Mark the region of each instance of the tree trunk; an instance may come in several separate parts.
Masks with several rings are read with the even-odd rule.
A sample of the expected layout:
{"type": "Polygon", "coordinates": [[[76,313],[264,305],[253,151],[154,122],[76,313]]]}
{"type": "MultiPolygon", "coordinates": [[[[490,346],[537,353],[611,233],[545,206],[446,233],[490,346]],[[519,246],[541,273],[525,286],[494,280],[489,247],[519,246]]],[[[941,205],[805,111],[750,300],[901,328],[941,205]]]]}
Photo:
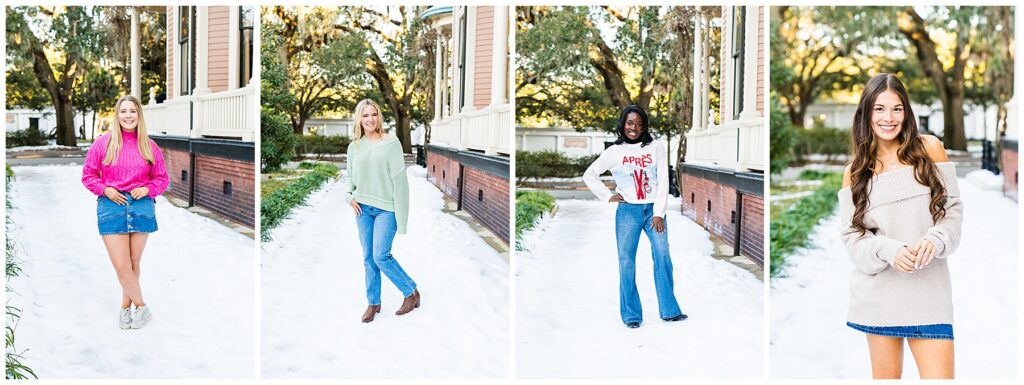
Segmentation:
{"type": "Polygon", "coordinates": [[[964,94],[963,86],[966,63],[965,59],[970,48],[967,44],[967,39],[959,34],[967,34],[965,30],[957,32],[954,64],[948,73],[943,70],[943,66],[937,55],[935,42],[931,38],[927,30],[923,19],[911,6],[903,10],[902,20],[899,24],[899,30],[915,48],[916,55],[926,75],[931,79],[942,102],[944,121],[943,144],[948,149],[966,151],[966,140],[964,126],[964,112],[963,108],[964,94]]]}
{"type": "Polygon", "coordinates": [[[56,144],[67,146],[76,146],[77,144],[74,126],[74,117],[73,106],[70,101],[66,101],[60,100],[55,106],[57,126],[56,131],[56,144]]]}

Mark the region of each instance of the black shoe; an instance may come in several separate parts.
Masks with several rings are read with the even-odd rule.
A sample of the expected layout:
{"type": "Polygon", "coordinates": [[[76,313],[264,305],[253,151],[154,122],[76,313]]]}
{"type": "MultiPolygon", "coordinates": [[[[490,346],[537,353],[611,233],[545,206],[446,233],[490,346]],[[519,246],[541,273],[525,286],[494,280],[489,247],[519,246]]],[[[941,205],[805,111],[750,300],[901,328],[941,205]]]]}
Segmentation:
{"type": "Polygon", "coordinates": [[[626,325],[629,328],[639,328],[640,324],[640,322],[627,322],[626,325]]]}
{"type": "Polygon", "coordinates": [[[680,314],[678,315],[673,317],[667,318],[663,318],[664,321],[668,321],[670,322],[686,320],[689,317],[685,314],[680,314]]]}

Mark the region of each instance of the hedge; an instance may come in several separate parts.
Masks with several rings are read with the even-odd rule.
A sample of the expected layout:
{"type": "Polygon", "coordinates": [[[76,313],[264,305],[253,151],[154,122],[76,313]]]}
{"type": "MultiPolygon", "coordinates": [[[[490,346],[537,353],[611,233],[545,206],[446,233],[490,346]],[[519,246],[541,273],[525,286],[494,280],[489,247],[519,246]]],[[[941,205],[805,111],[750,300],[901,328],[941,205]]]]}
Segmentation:
{"type": "Polygon", "coordinates": [[[286,218],[294,207],[301,205],[305,202],[309,194],[320,188],[322,184],[338,175],[339,168],[332,164],[321,163],[317,164],[304,162],[298,168],[309,170],[307,174],[290,183],[285,187],[272,193],[268,196],[262,198],[260,211],[261,215],[261,241],[266,242],[271,239],[270,232],[286,218]]]}
{"type": "Polygon", "coordinates": [[[296,153],[300,155],[305,154],[313,154],[320,156],[327,154],[343,154],[347,152],[347,148],[350,143],[350,138],[346,136],[301,135],[295,135],[296,141],[296,153]]]}
{"type": "MultiPolygon", "coordinates": [[[[798,249],[808,246],[808,237],[810,233],[818,223],[820,219],[833,213],[838,200],[837,195],[842,183],[842,173],[826,173],[822,179],[824,183],[811,195],[802,198],[787,210],[770,222],[770,250],[771,276],[778,276],[782,272],[786,257],[798,249]]],[[[815,171],[805,172],[801,175],[801,179],[816,179],[822,176],[821,172],[815,171]]]]}
{"type": "Polygon", "coordinates": [[[555,199],[551,194],[540,191],[516,191],[516,227],[515,231],[516,241],[516,250],[521,252],[522,248],[520,241],[523,232],[533,228],[538,220],[542,217],[544,213],[549,212],[555,207],[555,199]]]}
{"type": "Polygon", "coordinates": [[[599,154],[574,158],[569,157],[562,153],[554,151],[541,151],[537,152],[525,151],[517,151],[515,160],[516,166],[516,178],[520,181],[532,178],[570,178],[582,176],[588,166],[596,160],[599,154]]]}

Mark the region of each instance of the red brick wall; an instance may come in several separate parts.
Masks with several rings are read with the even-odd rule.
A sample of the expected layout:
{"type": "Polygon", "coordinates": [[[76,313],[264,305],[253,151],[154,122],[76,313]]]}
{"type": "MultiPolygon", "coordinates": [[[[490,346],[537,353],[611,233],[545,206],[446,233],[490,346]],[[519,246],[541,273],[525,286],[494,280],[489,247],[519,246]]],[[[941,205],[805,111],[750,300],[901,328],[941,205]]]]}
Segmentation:
{"type": "Polygon", "coordinates": [[[254,193],[255,167],[254,163],[202,155],[196,155],[196,170],[195,205],[209,210],[248,227],[254,227],[255,211],[255,198],[254,193]],[[224,181],[232,183],[232,191],[230,195],[224,193],[224,181]]]}
{"type": "Polygon", "coordinates": [[[464,184],[462,204],[462,209],[468,212],[506,242],[509,242],[509,180],[467,166],[464,170],[464,184]]]}
{"type": "MultiPolygon", "coordinates": [[[[466,166],[464,170],[464,196],[462,202],[462,208],[505,241],[509,241],[510,228],[509,215],[510,211],[509,180],[466,166]],[[478,199],[482,190],[483,200],[478,199]]],[[[427,178],[447,196],[454,200],[458,200],[458,183],[460,163],[440,153],[427,151],[427,178]]]]}
{"type": "Polygon", "coordinates": [[[183,150],[161,148],[170,184],[166,193],[186,201],[189,199],[189,187],[192,176],[188,175],[188,179],[182,180],[182,171],[190,173],[190,156],[188,152],[183,150]]]}
{"type": "Polygon", "coordinates": [[[428,179],[446,195],[454,198],[458,192],[459,164],[445,156],[436,152],[427,151],[427,163],[428,179]]]}
{"type": "Polygon", "coordinates": [[[764,218],[763,197],[751,194],[744,194],[742,205],[742,227],[740,239],[740,251],[742,255],[748,256],[763,267],[764,255],[764,218]]]}
{"type": "Polygon", "coordinates": [[[732,211],[736,209],[736,191],[734,187],[719,184],[710,180],[683,173],[682,178],[682,188],[681,193],[683,214],[690,218],[713,234],[730,244],[735,244],[735,226],[732,222],[732,211]],[[711,211],[707,210],[709,200],[711,211]]]}
{"type": "Polygon", "coordinates": [[[1003,189],[1004,195],[1018,202],[1018,151],[1009,149],[1003,149],[1002,155],[1004,182],[1003,189]]]}

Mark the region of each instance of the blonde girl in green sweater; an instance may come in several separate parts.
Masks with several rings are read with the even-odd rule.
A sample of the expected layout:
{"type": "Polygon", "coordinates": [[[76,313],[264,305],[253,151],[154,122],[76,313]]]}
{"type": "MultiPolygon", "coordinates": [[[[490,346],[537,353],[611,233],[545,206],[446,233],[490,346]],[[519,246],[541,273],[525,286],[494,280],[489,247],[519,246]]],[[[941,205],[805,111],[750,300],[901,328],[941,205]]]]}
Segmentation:
{"type": "Polygon", "coordinates": [[[355,214],[364,261],[368,307],[361,318],[364,323],[372,322],[381,309],[381,273],[388,277],[402,293],[405,298],[395,315],[403,315],[420,306],[420,296],[416,284],[402,268],[391,253],[392,243],[396,234],[405,234],[409,203],[409,189],[402,148],[397,138],[384,132],[382,128],[380,106],[372,100],[364,99],[357,104],[352,117],[355,121],[353,140],[348,148],[347,171],[350,184],[346,197],[355,214]]]}

